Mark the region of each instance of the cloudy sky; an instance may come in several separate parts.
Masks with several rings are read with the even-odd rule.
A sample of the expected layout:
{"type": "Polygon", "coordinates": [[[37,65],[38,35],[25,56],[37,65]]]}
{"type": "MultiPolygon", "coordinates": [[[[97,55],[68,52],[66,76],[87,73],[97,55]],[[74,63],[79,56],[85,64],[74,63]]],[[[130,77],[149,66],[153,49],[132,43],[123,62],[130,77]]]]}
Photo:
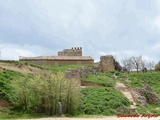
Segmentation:
{"type": "Polygon", "coordinates": [[[0,43],[1,59],[11,59],[18,60],[20,56],[26,56],[57,55],[57,52],[67,48],[76,47],[83,47],[83,56],[91,56],[96,60],[94,61],[99,61],[100,56],[105,55],[111,54],[115,56],[119,61],[125,57],[137,56],[142,55],[145,59],[157,62],[160,60],[160,0],[0,0],[0,43]]]}

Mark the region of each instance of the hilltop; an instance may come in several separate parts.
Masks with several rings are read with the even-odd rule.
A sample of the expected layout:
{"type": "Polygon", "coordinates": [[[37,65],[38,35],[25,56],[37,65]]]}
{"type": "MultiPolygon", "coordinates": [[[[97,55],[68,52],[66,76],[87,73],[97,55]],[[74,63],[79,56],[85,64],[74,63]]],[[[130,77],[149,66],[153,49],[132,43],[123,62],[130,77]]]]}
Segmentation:
{"type": "MultiPolygon", "coordinates": [[[[159,103],[160,95],[159,89],[160,81],[159,72],[155,72],[139,73],[131,72],[130,74],[118,72],[118,71],[113,70],[111,71],[103,72],[99,72],[95,74],[91,74],[86,77],[82,79],[82,83],[86,83],[81,86],[82,99],[81,100],[81,106],[78,110],[77,115],[84,115],[82,114],[91,115],[115,115],[119,112],[128,112],[130,114],[135,112],[139,114],[155,113],[160,115],[160,105],[155,103],[150,99],[149,95],[154,95],[151,93],[155,93],[158,97],[158,101],[159,103]],[[139,95],[144,99],[137,99],[134,93],[138,94],[138,90],[143,92],[146,95],[139,95]],[[143,88],[144,92],[143,90],[139,88],[143,88]],[[145,99],[145,101],[140,101],[145,99]]],[[[54,73],[58,71],[64,72],[68,69],[74,69],[80,67],[88,67],[88,65],[55,65],[57,66],[49,65],[37,65],[29,63],[16,61],[0,61],[0,69],[1,67],[0,74],[0,95],[1,99],[0,102],[0,106],[5,108],[0,109],[1,118],[16,117],[24,118],[25,114],[27,118],[46,116],[43,114],[32,114],[29,112],[23,113],[16,109],[10,109],[9,104],[11,105],[7,98],[6,93],[8,89],[6,85],[9,81],[12,81],[16,79],[20,79],[24,77],[24,75],[34,75],[44,71],[53,71],[54,73]]]]}

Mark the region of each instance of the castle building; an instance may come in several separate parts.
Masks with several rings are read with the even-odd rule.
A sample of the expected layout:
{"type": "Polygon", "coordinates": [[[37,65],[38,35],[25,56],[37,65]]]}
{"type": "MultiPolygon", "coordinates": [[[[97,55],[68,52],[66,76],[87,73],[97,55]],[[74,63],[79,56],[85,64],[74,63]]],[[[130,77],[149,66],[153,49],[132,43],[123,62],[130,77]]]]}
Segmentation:
{"type": "Polygon", "coordinates": [[[94,63],[94,59],[92,57],[88,56],[82,56],[82,47],[77,47],[73,48],[73,47],[70,49],[64,49],[63,51],[59,51],[58,54],[58,56],[46,56],[30,57],[24,57],[20,56],[19,59],[20,61],[24,61],[35,64],[51,65],[57,65],[72,64],[92,64],[94,63]]]}

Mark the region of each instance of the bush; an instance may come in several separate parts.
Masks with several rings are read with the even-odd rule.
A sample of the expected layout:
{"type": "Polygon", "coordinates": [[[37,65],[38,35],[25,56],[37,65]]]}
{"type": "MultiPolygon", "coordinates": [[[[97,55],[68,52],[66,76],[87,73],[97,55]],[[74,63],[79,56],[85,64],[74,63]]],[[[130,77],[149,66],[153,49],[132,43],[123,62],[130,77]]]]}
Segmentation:
{"type": "Polygon", "coordinates": [[[12,80],[10,86],[10,92],[7,94],[9,99],[14,106],[14,107],[29,111],[35,112],[38,113],[44,113],[50,115],[55,115],[57,114],[58,104],[59,100],[62,104],[63,108],[63,113],[66,114],[74,114],[76,111],[80,103],[80,93],[79,88],[77,83],[75,79],[70,80],[66,80],[64,77],[63,73],[59,72],[57,73],[45,72],[37,75],[28,77],[28,76],[22,78],[18,80],[19,79],[12,80]]]}
{"type": "Polygon", "coordinates": [[[155,71],[160,71],[160,64],[159,63],[155,65],[155,71]]]}

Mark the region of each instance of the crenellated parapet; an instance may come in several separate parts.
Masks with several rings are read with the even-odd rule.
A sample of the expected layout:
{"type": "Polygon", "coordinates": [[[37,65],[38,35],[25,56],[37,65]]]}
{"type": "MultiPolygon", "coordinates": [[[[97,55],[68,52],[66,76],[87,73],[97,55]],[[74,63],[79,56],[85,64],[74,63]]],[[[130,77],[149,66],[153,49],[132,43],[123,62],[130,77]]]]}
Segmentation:
{"type": "Polygon", "coordinates": [[[82,47],[73,47],[70,49],[64,49],[63,51],[59,51],[58,54],[58,56],[82,56],[82,47]]]}
{"type": "Polygon", "coordinates": [[[20,55],[19,59],[20,61],[24,61],[29,62],[35,64],[50,65],[57,65],[72,64],[94,64],[94,59],[92,57],[88,56],[82,56],[82,47],[74,47],[73,49],[73,47],[70,49],[64,49],[63,51],[59,51],[58,54],[58,56],[45,56],[29,57],[21,57],[20,55]]]}

